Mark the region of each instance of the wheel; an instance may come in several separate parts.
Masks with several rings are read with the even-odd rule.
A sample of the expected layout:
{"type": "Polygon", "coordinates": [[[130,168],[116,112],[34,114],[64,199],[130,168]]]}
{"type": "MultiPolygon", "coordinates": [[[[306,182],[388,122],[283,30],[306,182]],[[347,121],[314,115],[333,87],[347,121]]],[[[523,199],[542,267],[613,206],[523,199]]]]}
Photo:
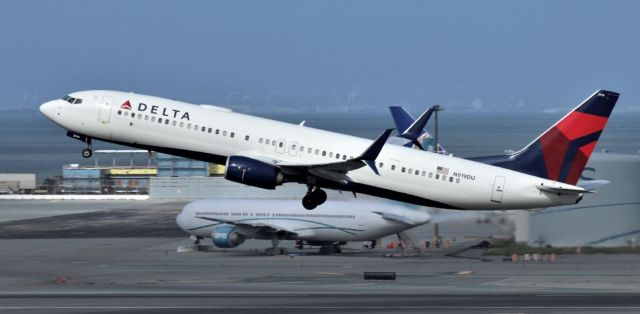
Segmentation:
{"type": "Polygon", "coordinates": [[[315,201],[317,207],[318,204],[319,205],[323,204],[327,199],[327,193],[323,190],[318,188],[313,191],[312,195],[315,201]]]}
{"type": "Polygon", "coordinates": [[[92,155],[92,150],[88,148],[84,148],[86,149],[83,149],[81,153],[82,155],[82,157],[86,158],[90,158],[92,155]]]}
{"type": "Polygon", "coordinates": [[[335,244],[331,246],[332,248],[333,253],[339,254],[342,253],[341,246],[339,245],[335,245],[335,244]]]}
{"type": "Polygon", "coordinates": [[[303,207],[308,210],[311,210],[317,207],[317,205],[312,195],[305,195],[307,196],[303,197],[302,202],[303,207]]]}

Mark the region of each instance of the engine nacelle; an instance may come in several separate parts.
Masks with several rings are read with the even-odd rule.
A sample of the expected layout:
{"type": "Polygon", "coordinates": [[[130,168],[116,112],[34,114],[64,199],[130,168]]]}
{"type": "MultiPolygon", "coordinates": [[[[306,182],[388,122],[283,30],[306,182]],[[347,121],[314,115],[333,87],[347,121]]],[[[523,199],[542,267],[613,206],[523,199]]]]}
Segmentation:
{"type": "Polygon", "coordinates": [[[275,189],[275,187],[283,184],[283,174],[279,168],[267,163],[251,158],[240,156],[229,156],[227,160],[225,174],[225,179],[236,182],[256,187],[267,189],[275,189]]]}
{"type": "Polygon", "coordinates": [[[231,225],[220,225],[213,230],[212,235],[212,239],[213,243],[216,247],[223,248],[234,248],[245,242],[245,236],[237,231],[235,226],[231,225]]]}

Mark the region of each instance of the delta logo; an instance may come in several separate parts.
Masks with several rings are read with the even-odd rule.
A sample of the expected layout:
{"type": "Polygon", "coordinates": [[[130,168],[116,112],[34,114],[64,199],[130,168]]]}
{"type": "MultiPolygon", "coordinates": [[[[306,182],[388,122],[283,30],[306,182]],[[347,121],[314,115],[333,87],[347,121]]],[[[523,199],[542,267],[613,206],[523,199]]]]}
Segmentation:
{"type": "Polygon", "coordinates": [[[128,100],[124,102],[120,107],[121,109],[130,110],[132,109],[132,107],[129,101],[128,100]]]}

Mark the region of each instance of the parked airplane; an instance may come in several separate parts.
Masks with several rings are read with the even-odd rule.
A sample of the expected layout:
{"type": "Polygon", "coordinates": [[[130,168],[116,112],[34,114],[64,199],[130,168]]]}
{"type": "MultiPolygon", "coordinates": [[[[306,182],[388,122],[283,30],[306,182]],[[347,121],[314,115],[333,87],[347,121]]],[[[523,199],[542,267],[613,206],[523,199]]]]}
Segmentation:
{"type": "Polygon", "coordinates": [[[277,247],[281,240],[301,240],[312,246],[321,246],[320,254],[340,253],[340,245],[350,241],[372,241],[427,223],[430,217],[427,213],[416,209],[409,209],[398,204],[367,201],[347,201],[331,200],[313,212],[301,211],[299,202],[291,200],[253,200],[241,199],[226,200],[210,199],[192,202],[186,205],[176,219],[179,227],[198,239],[212,238],[214,245],[221,248],[232,248],[240,245],[247,239],[259,239],[272,240],[273,247],[267,250],[268,254],[280,253],[284,255],[283,249],[277,247]]]}
{"type": "Polygon", "coordinates": [[[67,135],[87,143],[83,156],[91,157],[91,139],[95,139],[226,165],[225,179],[272,190],[287,181],[308,185],[308,192],[303,198],[304,208],[312,209],[326,201],[325,188],[362,193],[430,207],[477,210],[528,209],[572,204],[580,201],[585,190],[575,185],[600,135],[619,96],[616,92],[599,90],[522,150],[512,156],[499,166],[393,145],[384,145],[392,130],[386,130],[375,141],[232,112],[228,109],[206,105],[195,105],[157,97],[112,91],[89,91],[77,92],[41,105],[40,111],[54,122],[68,130],[67,135]]]}

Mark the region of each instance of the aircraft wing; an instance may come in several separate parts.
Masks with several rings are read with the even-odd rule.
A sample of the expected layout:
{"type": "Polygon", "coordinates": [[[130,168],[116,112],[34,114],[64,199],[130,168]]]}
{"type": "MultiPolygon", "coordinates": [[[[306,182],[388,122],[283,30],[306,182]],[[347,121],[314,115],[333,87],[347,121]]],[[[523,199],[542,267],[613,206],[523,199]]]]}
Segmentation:
{"type": "Polygon", "coordinates": [[[393,129],[387,129],[359,156],[352,159],[330,163],[309,164],[297,163],[286,161],[276,161],[275,165],[279,166],[285,174],[293,174],[298,175],[302,172],[336,182],[341,182],[349,179],[346,174],[350,171],[364,167],[365,165],[370,167],[376,174],[379,174],[375,164],[375,160],[379,154],[390,135],[393,129]]]}
{"type": "Polygon", "coordinates": [[[402,223],[409,225],[416,225],[416,223],[409,218],[404,216],[392,213],[386,212],[373,212],[381,216],[385,219],[394,221],[402,223]]]}
{"type": "Polygon", "coordinates": [[[293,235],[297,235],[296,232],[286,227],[280,226],[276,224],[270,223],[265,223],[258,220],[252,221],[238,221],[230,220],[219,218],[205,217],[197,216],[196,218],[223,223],[245,228],[254,229],[261,232],[272,233],[288,233],[293,235]]]}

